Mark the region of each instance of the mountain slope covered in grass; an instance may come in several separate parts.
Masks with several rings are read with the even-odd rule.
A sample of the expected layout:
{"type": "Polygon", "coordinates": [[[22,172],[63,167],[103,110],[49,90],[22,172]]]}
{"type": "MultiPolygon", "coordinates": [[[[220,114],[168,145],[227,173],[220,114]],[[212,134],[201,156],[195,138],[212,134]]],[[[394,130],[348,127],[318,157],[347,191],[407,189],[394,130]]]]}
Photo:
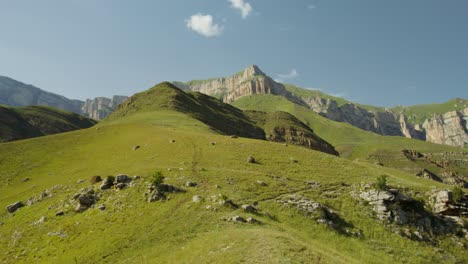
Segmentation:
{"type": "MultiPolygon", "coordinates": [[[[72,263],[342,263],[378,263],[467,262],[468,258],[464,250],[464,239],[455,232],[461,227],[434,232],[419,231],[417,220],[398,225],[393,222],[383,222],[376,217],[372,205],[361,198],[363,188],[371,188],[380,175],[388,175],[384,188],[396,188],[402,193],[429,204],[433,187],[440,189],[450,187],[442,183],[416,177],[406,172],[363,162],[354,161],[302,147],[243,137],[231,137],[220,129],[213,129],[210,119],[199,115],[247,122],[251,118],[236,114],[238,110],[221,109],[216,113],[207,114],[196,94],[186,94],[164,83],[144,92],[136,95],[104,121],[92,128],[27,140],[0,144],[0,208],[22,201],[24,206],[10,213],[5,210],[0,212],[0,261],[7,263],[23,262],[72,263]],[[108,180],[109,175],[115,176],[115,183],[108,180]],[[189,106],[194,112],[186,112],[189,106]]],[[[436,227],[446,227],[431,210],[419,207],[418,203],[404,204],[422,215],[436,227]]],[[[330,120],[317,116],[297,118],[305,123],[315,120],[330,120]]],[[[322,121],[314,130],[318,136],[322,121]]],[[[354,127],[350,126],[341,133],[353,131],[354,127]]],[[[281,118],[272,120],[292,119],[288,114],[281,118]]],[[[330,123],[342,128],[342,123],[330,123]]],[[[294,123],[306,130],[299,121],[294,123]]]]}
{"type": "Polygon", "coordinates": [[[43,106],[32,106],[15,108],[13,107],[0,106],[0,142],[3,142],[47,135],[55,134],[90,127],[97,123],[95,121],[77,114],[43,106]]]}

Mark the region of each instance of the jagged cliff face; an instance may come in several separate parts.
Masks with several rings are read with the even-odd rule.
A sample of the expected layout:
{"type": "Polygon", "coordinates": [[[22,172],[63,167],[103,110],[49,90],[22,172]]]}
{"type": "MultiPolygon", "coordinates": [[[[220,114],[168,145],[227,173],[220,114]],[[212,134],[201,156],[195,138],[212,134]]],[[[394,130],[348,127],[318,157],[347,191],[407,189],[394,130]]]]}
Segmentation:
{"type": "Polygon", "coordinates": [[[36,87],[19,82],[7,77],[0,76],[0,104],[19,107],[33,105],[44,105],[80,114],[97,120],[101,120],[111,113],[115,107],[128,98],[124,96],[113,96],[110,100],[110,98],[99,97],[91,100],[89,99],[84,102],[79,100],[74,100],[55,94],[44,91],[36,87]]]}
{"type": "Polygon", "coordinates": [[[255,65],[251,65],[242,72],[229,77],[225,77],[204,81],[183,83],[175,82],[173,83],[180,88],[203,93],[220,99],[226,103],[230,103],[241,97],[256,94],[271,94],[280,95],[288,97],[293,97],[282,84],[276,82],[266,75],[255,65]]]}
{"type": "Polygon", "coordinates": [[[82,113],[88,117],[93,118],[91,119],[99,120],[103,119],[109,115],[115,108],[128,98],[125,96],[113,96],[112,98],[100,97],[94,98],[93,100],[87,99],[84,103],[81,108],[82,113]]]}
{"type": "Polygon", "coordinates": [[[341,122],[345,122],[362,129],[384,135],[397,136],[403,136],[420,139],[424,139],[424,135],[415,129],[413,125],[408,122],[405,116],[397,114],[389,110],[381,111],[370,111],[352,103],[347,103],[341,106],[338,106],[337,102],[333,100],[316,97],[302,98],[302,100],[314,111],[330,119],[341,122]]]}
{"type": "Polygon", "coordinates": [[[440,144],[445,144],[455,146],[465,147],[468,146],[468,108],[463,109],[465,110],[459,111],[453,111],[443,114],[444,115],[438,114],[435,115],[431,118],[426,120],[422,125],[426,132],[427,141],[440,144]]]}
{"type": "Polygon", "coordinates": [[[423,123],[415,125],[408,121],[406,116],[388,109],[380,111],[375,110],[370,111],[356,104],[350,102],[339,106],[335,100],[322,98],[318,96],[297,98],[291,93],[281,84],[274,81],[264,73],[256,65],[251,65],[242,72],[233,76],[202,81],[193,81],[185,83],[174,82],[175,85],[186,90],[196,91],[216,97],[227,103],[230,103],[244,96],[259,94],[271,94],[283,96],[299,104],[308,106],[312,110],[330,119],[341,122],[345,122],[364,130],[371,131],[382,135],[395,136],[401,136],[443,144],[462,147],[467,145],[466,112],[460,112],[456,113],[452,112],[442,115],[438,115],[423,123]]]}

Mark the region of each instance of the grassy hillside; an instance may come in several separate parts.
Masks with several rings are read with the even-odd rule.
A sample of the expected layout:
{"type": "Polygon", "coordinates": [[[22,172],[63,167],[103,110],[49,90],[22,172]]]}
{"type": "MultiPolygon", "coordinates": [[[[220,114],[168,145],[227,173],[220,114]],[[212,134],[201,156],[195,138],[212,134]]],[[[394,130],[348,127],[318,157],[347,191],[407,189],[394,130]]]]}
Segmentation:
{"type": "Polygon", "coordinates": [[[245,114],[258,125],[263,128],[266,134],[266,138],[271,141],[278,142],[284,142],[292,144],[299,145],[334,155],[338,155],[338,153],[333,146],[318,136],[306,125],[299,120],[294,116],[286,112],[281,111],[268,113],[260,111],[245,111],[245,114]]]}
{"type": "Polygon", "coordinates": [[[0,258],[3,262],[96,263],[100,262],[117,263],[172,263],[176,262],[259,263],[309,262],[332,263],[378,263],[441,261],[447,258],[454,261],[466,261],[466,255],[446,241],[436,253],[431,246],[404,238],[390,231],[369,216],[369,208],[351,198],[352,185],[361,182],[373,182],[376,176],[384,173],[390,175],[390,184],[409,186],[421,191],[429,190],[432,182],[412,178],[401,172],[350,161],[303,148],[243,138],[235,139],[215,134],[204,124],[192,119],[190,125],[197,125],[200,130],[184,129],[185,122],[169,126],[165,120],[186,119],[185,115],[174,112],[163,112],[155,116],[147,116],[146,122],[134,119],[123,122],[103,123],[96,128],[0,145],[1,174],[0,203],[3,207],[15,201],[39,195],[44,189],[53,189],[54,196],[20,210],[13,214],[0,213],[0,248],[0,258]],[[275,201],[279,195],[297,193],[333,208],[344,220],[363,232],[363,238],[349,237],[317,223],[293,208],[285,208],[275,201]],[[100,203],[106,206],[105,212],[94,207],[82,213],[76,213],[67,205],[74,194],[84,187],[91,186],[88,180],[94,175],[114,175],[118,173],[146,176],[129,189],[102,191],[100,203]],[[147,203],[143,194],[150,174],[155,171],[162,171],[168,183],[181,187],[187,179],[199,183],[197,188],[182,187],[187,192],[169,195],[171,199],[163,202],[147,203]],[[219,210],[206,209],[211,204],[210,197],[221,193],[238,204],[258,202],[259,214],[248,214],[239,209],[231,209],[217,206],[219,210]],[[260,225],[230,223],[222,219],[233,215],[252,216],[261,221],[260,225]],[[191,201],[193,195],[205,196],[205,201],[196,204],[191,201]],[[252,154],[260,164],[248,164],[245,159],[252,154]],[[320,187],[313,187],[304,182],[320,182],[320,187]],[[47,216],[45,223],[33,224],[43,216],[47,216]],[[65,210],[65,216],[54,216],[58,210],[65,210]],[[265,182],[267,186],[258,186],[257,180],[265,182]],[[291,163],[289,158],[296,158],[300,163],[291,163]],[[141,145],[140,149],[132,151],[133,145],[141,145]],[[31,179],[27,182],[20,181],[27,177],[31,179]]]}
{"type": "Polygon", "coordinates": [[[244,110],[251,110],[255,109],[269,112],[284,111],[292,114],[307,125],[319,136],[328,142],[332,144],[342,157],[354,160],[369,161],[367,162],[376,163],[408,172],[414,175],[424,169],[428,170],[438,175],[442,175],[444,171],[450,171],[456,173],[461,180],[468,181],[468,167],[464,158],[463,149],[395,136],[383,136],[370,132],[359,129],[346,123],[336,122],[323,117],[305,107],[296,104],[288,100],[283,97],[271,95],[257,95],[241,98],[232,104],[244,110]],[[408,159],[401,151],[405,149],[415,150],[430,157],[435,156],[429,159],[423,158],[416,160],[408,159]],[[454,153],[450,160],[443,168],[439,165],[435,165],[435,162],[440,162],[448,159],[442,155],[446,152],[454,153]]]}
{"type": "Polygon", "coordinates": [[[391,109],[398,113],[402,113],[407,116],[410,122],[416,124],[422,124],[426,119],[430,118],[435,114],[442,114],[446,113],[450,111],[459,111],[464,109],[468,107],[468,99],[456,98],[443,103],[425,104],[410,106],[398,106],[391,109]]]}
{"type": "MultiPolygon", "coordinates": [[[[468,262],[468,256],[451,236],[437,236],[437,246],[403,237],[376,220],[369,205],[355,199],[352,195],[362,183],[373,183],[378,175],[387,174],[390,186],[411,189],[425,199],[425,194],[434,186],[442,188],[446,185],[419,178],[398,170],[352,161],[305,148],[246,138],[233,138],[222,134],[208,123],[185,111],[185,107],[192,107],[197,95],[186,96],[164,84],[135,96],[122,106],[107,120],[91,128],[68,133],[0,144],[0,208],[19,200],[25,202],[32,197],[42,197],[30,206],[26,206],[13,213],[0,211],[0,262],[9,263],[282,263],[442,263],[468,262]],[[314,216],[279,202],[290,194],[322,204],[336,215],[337,224],[334,228],[316,221],[314,216]],[[175,193],[167,193],[167,200],[149,203],[144,195],[155,171],[165,175],[164,182],[184,191],[175,193]],[[97,190],[100,183],[93,185],[89,180],[94,176],[116,175],[120,173],[143,176],[124,189],[97,190]],[[88,187],[94,188],[99,200],[96,205],[81,213],[74,212],[75,194],[88,187]],[[239,205],[256,204],[257,212],[247,212],[240,208],[220,205],[219,199],[239,205]],[[224,221],[235,215],[245,218],[252,217],[261,222],[256,224],[224,221]],[[168,96],[181,96],[187,106],[161,99],[168,96]],[[195,187],[185,186],[186,180],[198,183],[195,187]],[[255,157],[256,163],[246,162],[249,156],[255,157]],[[199,202],[192,202],[195,195],[202,196],[199,202]],[[344,230],[354,231],[361,235],[356,236],[344,230]],[[63,211],[63,215],[55,216],[58,211],[63,211]]],[[[269,101],[279,103],[272,96],[269,101]]]]}
{"type": "Polygon", "coordinates": [[[187,93],[181,90],[169,82],[165,82],[157,85],[146,91],[135,95],[125,102],[118,106],[114,112],[105,121],[120,120],[136,113],[138,114],[161,110],[172,110],[184,113],[208,125],[212,129],[223,134],[244,136],[246,137],[264,139],[264,134],[263,130],[252,123],[244,113],[240,110],[212,97],[197,92],[191,93],[187,93]]]}
{"type": "Polygon", "coordinates": [[[0,106],[0,142],[16,140],[40,136],[66,132],[83,128],[87,128],[97,123],[93,120],[76,114],[44,106],[34,106],[20,107],[16,108],[12,107],[0,106]]]}

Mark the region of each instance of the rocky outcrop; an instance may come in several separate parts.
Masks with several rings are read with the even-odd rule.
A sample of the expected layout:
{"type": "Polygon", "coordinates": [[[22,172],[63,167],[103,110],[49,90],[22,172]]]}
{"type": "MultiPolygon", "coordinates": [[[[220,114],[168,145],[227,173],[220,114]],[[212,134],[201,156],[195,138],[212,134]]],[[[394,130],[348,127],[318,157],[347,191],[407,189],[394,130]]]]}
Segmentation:
{"type": "Polygon", "coordinates": [[[91,100],[92,99],[87,99],[84,103],[81,108],[82,113],[86,116],[96,120],[100,120],[106,117],[119,105],[128,98],[125,96],[113,96],[112,98],[100,97],[95,98],[91,100]]]}
{"type": "Polygon", "coordinates": [[[226,103],[230,103],[244,96],[259,94],[271,94],[284,96],[299,102],[300,100],[287,91],[284,85],[276,82],[260,70],[258,66],[254,65],[250,65],[243,71],[229,77],[224,77],[201,81],[192,81],[185,83],[177,82],[173,82],[173,84],[184,90],[197,91],[217,98],[226,103]]]}
{"type": "Polygon", "coordinates": [[[448,112],[444,114],[436,114],[431,118],[426,120],[422,125],[426,132],[426,136],[427,140],[434,143],[443,144],[462,147],[468,146],[468,108],[463,109],[465,110],[459,111],[454,111],[448,112]]]}
{"type": "Polygon", "coordinates": [[[0,104],[18,107],[17,106],[41,105],[48,106],[76,113],[98,120],[103,119],[112,112],[114,108],[127,99],[127,96],[113,96],[112,98],[98,97],[92,100],[88,99],[84,101],[69,99],[63,96],[44,91],[34,86],[22,83],[7,77],[0,76],[0,104]]]}

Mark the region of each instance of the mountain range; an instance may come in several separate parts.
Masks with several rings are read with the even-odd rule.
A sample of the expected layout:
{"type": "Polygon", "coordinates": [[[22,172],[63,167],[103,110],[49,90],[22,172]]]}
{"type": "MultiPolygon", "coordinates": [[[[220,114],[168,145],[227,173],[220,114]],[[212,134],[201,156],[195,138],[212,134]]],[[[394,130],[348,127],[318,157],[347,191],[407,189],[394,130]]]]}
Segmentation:
{"type": "Polygon", "coordinates": [[[115,107],[126,99],[126,96],[119,96],[115,95],[110,98],[103,97],[99,97],[92,99],[88,99],[84,101],[69,99],[63,96],[48,92],[45,91],[32,85],[28,85],[4,76],[0,76],[0,104],[18,107],[34,105],[39,105],[48,106],[80,114],[87,117],[97,120],[101,120],[111,113],[115,107]]]}
{"type": "MultiPolygon", "coordinates": [[[[342,98],[331,96],[317,90],[304,89],[294,85],[278,83],[268,76],[257,65],[251,65],[233,76],[183,82],[176,81],[172,83],[183,90],[197,91],[219,99],[226,103],[233,103],[242,97],[263,94],[270,94],[284,97],[298,105],[303,106],[329,119],[350,124],[361,129],[383,135],[394,136],[399,136],[454,146],[463,147],[468,146],[468,99],[457,98],[441,104],[418,105],[406,107],[401,106],[390,108],[378,107],[354,103],[342,98]]],[[[69,99],[65,97],[44,91],[31,85],[27,85],[9,78],[0,76],[0,104],[12,106],[43,105],[50,106],[80,114],[98,120],[104,119],[120,104],[126,100],[127,96],[115,96],[111,98],[99,97],[82,101],[69,99]]]]}

